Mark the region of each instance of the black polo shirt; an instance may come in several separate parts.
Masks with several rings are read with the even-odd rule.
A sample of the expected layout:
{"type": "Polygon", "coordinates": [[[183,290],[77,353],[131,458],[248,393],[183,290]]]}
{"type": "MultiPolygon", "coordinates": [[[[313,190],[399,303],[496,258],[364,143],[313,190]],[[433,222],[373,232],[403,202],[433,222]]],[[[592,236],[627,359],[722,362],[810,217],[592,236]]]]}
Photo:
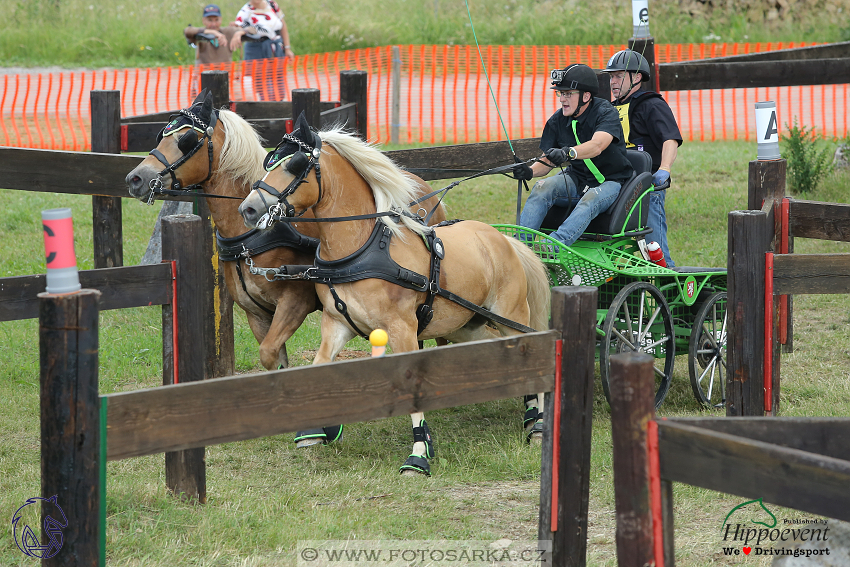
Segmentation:
{"type": "MultiPolygon", "coordinates": [[[[623,183],[629,180],[634,172],[628,159],[618,112],[609,102],[594,96],[584,111],[576,120],[576,130],[579,140],[574,137],[571,123],[574,118],[565,116],[560,108],[547,121],[541,136],[540,149],[544,152],[554,147],[565,148],[574,146],[590,141],[595,132],[602,131],[613,135],[613,140],[601,154],[591,159],[593,163],[607,180],[623,183]]],[[[570,161],[571,176],[578,182],[579,189],[585,186],[596,187],[599,183],[582,159],[570,161]]]]}
{"type": "Polygon", "coordinates": [[[627,114],[629,122],[627,127],[629,132],[627,143],[628,147],[648,152],[652,159],[652,170],[653,174],[660,167],[663,142],[675,139],[680,147],[683,140],[675,118],[668,104],[659,93],[648,91],[637,91],[622,104],[629,106],[627,114]]]}

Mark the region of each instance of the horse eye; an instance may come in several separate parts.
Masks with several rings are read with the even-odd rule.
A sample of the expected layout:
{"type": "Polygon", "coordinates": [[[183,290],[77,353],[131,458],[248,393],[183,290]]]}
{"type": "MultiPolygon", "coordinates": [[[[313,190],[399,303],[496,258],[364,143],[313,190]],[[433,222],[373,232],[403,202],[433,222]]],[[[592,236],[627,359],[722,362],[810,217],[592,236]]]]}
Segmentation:
{"type": "Polygon", "coordinates": [[[183,154],[187,154],[198,142],[198,135],[194,130],[190,130],[178,138],[178,148],[183,154]]]}

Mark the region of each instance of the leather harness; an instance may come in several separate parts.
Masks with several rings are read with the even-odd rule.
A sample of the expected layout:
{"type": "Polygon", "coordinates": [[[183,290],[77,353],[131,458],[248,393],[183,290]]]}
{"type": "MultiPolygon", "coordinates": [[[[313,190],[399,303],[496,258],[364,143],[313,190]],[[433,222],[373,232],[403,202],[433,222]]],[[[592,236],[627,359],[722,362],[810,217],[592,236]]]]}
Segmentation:
{"type": "MultiPolygon", "coordinates": [[[[444,248],[441,240],[432,229],[423,235],[424,243],[430,254],[430,268],[428,277],[401,266],[391,258],[389,250],[393,233],[383,222],[377,222],[366,244],[352,254],[342,259],[329,261],[320,259],[320,249],[317,249],[314,267],[307,270],[306,278],[328,286],[334,300],[336,309],[342,314],[354,331],[366,339],[368,335],[358,328],[348,313],[347,307],[335,290],[334,284],[345,283],[374,278],[381,279],[411,290],[427,293],[426,299],[416,310],[418,325],[417,336],[421,334],[433,318],[433,302],[437,294],[495,322],[523,332],[534,332],[534,329],[502,317],[459,296],[442,288],[439,283],[441,261],[444,257],[444,248]]],[[[436,226],[446,226],[460,221],[456,220],[442,223],[436,226]]]]}
{"type": "Polygon", "coordinates": [[[236,270],[243,290],[253,303],[269,315],[273,316],[274,312],[258,302],[248,291],[242,271],[240,259],[249,257],[280,247],[286,247],[298,249],[307,252],[315,252],[319,244],[319,239],[300,234],[288,223],[277,223],[271,229],[264,231],[254,229],[236,237],[224,238],[216,229],[216,242],[220,261],[236,262],[236,270]]]}

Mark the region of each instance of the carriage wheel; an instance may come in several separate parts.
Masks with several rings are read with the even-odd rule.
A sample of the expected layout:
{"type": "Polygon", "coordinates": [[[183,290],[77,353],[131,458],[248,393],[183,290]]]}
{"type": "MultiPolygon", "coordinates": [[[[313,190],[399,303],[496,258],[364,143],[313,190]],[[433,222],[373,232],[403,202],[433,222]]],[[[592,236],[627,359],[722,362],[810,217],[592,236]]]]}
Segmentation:
{"type": "Polygon", "coordinates": [[[727,292],[717,292],[708,298],[698,312],[691,332],[689,348],[689,371],[692,388],[696,399],[704,405],[716,408],[725,408],[726,394],[726,348],[728,336],[727,309],[727,292]]]}
{"type": "Polygon", "coordinates": [[[600,372],[604,393],[610,404],[609,374],[610,370],[610,355],[631,352],[641,352],[649,354],[657,358],[654,365],[656,381],[655,408],[659,407],[665,398],[671,384],[675,354],[675,339],[671,311],[661,292],[654,285],[644,282],[633,282],[622,289],[614,299],[607,313],[603,326],[604,337],[600,346],[600,372]]]}

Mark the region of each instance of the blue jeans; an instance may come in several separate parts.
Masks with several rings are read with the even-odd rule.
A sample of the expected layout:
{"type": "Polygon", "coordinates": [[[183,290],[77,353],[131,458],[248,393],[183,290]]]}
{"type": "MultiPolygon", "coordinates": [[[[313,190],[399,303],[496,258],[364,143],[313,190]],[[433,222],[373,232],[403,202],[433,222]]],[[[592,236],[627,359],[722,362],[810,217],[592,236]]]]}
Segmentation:
{"type": "Polygon", "coordinates": [[[647,225],[654,231],[646,236],[646,241],[657,241],[661,247],[667,266],[671,268],[675,266],[669,251],[667,239],[667,227],[665,209],[666,191],[653,191],[650,195],[650,202],[647,225]]]}
{"type": "Polygon", "coordinates": [[[548,211],[553,205],[566,206],[575,205],[569,216],[556,231],[552,232],[550,236],[568,246],[577,241],[592,220],[611,206],[616,201],[622,184],[607,180],[597,187],[589,189],[581,198],[574,181],[569,175],[560,174],[544,179],[534,185],[520,216],[520,226],[538,230],[548,211]]]}

